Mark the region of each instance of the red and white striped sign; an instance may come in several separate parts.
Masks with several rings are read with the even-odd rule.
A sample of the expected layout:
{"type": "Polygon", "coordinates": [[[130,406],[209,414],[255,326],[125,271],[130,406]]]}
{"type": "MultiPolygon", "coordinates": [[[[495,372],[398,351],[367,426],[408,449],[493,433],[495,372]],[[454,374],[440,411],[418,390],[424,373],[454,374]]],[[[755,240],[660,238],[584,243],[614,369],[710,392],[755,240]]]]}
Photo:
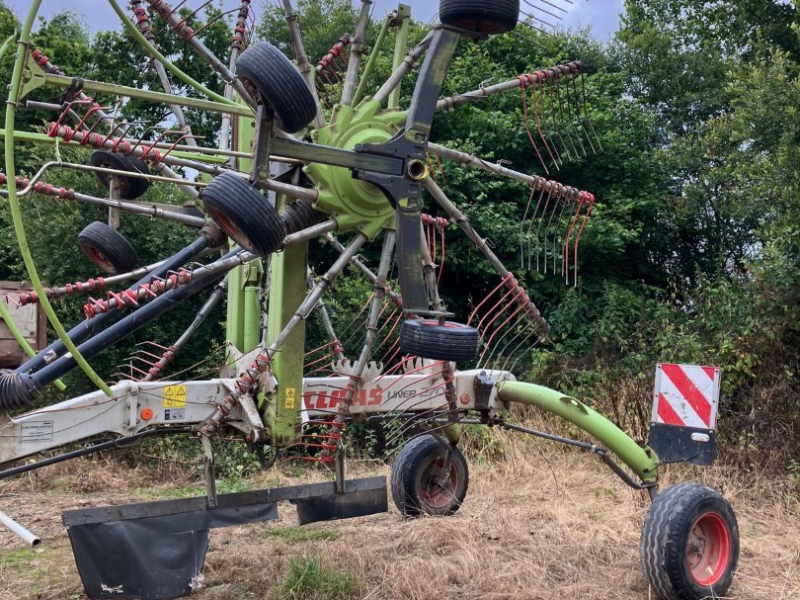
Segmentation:
{"type": "Polygon", "coordinates": [[[715,429],[719,397],[721,369],[717,367],[657,363],[652,421],[656,423],[703,429],[715,429]]]}

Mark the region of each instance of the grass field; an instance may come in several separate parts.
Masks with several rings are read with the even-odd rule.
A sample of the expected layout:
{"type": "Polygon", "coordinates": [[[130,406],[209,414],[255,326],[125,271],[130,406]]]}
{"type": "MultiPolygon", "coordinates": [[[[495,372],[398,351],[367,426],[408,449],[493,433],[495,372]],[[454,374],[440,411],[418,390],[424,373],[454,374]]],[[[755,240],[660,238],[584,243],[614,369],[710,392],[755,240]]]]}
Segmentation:
{"type": "MultiPolygon", "coordinates": [[[[629,489],[592,457],[561,451],[538,441],[495,433],[501,458],[489,461],[480,454],[471,461],[470,488],[465,504],[454,517],[404,520],[392,505],[389,514],[298,527],[293,506],[281,504],[278,522],[213,530],[204,572],[203,588],[191,596],[199,600],[346,600],[362,598],[397,600],[487,599],[500,600],[651,600],[651,596],[639,565],[639,533],[648,505],[644,494],[629,489]]],[[[41,547],[31,551],[5,529],[0,534],[0,599],[85,599],[59,513],[64,509],[199,494],[199,480],[179,471],[168,473],[148,465],[129,470],[102,458],[49,467],[39,473],[0,484],[0,508],[42,537],[41,547]]],[[[765,479],[717,466],[709,469],[667,468],[663,473],[663,485],[691,479],[702,481],[722,490],[737,511],[742,548],[739,570],[729,597],[739,600],[800,600],[800,507],[796,481],[765,479]]],[[[324,480],[327,474],[315,468],[300,472],[295,465],[280,465],[272,470],[235,483],[237,488],[255,488],[324,480]]],[[[349,476],[389,474],[388,467],[371,462],[349,461],[349,476]]]]}

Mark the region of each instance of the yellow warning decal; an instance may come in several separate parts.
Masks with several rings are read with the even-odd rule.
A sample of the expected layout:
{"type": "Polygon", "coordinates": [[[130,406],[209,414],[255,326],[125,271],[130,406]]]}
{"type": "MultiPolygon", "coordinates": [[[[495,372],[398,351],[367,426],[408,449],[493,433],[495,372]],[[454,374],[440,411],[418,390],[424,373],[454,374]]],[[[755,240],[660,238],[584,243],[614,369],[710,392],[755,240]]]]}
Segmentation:
{"type": "Polygon", "coordinates": [[[295,409],[296,389],[293,387],[287,387],[285,394],[285,409],[290,410],[295,409]]]}
{"type": "Polygon", "coordinates": [[[184,408],[186,405],[186,396],[187,394],[185,385],[175,385],[173,386],[167,386],[164,390],[164,408],[184,408]]]}

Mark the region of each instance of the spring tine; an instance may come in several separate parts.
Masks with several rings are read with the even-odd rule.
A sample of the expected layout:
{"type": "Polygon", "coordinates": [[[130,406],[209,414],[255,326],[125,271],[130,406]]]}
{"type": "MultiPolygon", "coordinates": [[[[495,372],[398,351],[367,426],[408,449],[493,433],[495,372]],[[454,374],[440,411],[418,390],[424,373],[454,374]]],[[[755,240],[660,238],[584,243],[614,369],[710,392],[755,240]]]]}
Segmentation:
{"type": "Polygon", "coordinates": [[[567,14],[568,10],[551,2],[547,0],[538,0],[538,1],[543,3],[556,9],[567,14]]]}
{"type": "MultiPolygon", "coordinates": [[[[556,191],[555,205],[550,215],[544,234],[544,273],[547,274],[547,248],[548,232],[551,228],[552,222],[558,208],[558,203],[563,193],[563,187],[559,184],[556,191]]],[[[555,259],[555,249],[553,249],[554,261],[555,259]]]]}
{"type": "MultiPolygon", "coordinates": [[[[531,258],[532,254],[530,244],[531,246],[531,233],[533,225],[546,190],[543,186],[540,192],[536,207],[530,221],[526,237],[528,242],[528,270],[531,271],[531,258]]],[[[537,269],[538,272],[538,266],[537,269]]]]}
{"type": "Polygon", "coordinates": [[[525,42],[533,45],[543,50],[548,50],[544,45],[537,41],[527,37],[520,34],[516,30],[509,33],[519,39],[525,42]]]}
{"type": "Polygon", "coordinates": [[[604,150],[601,142],[596,132],[591,119],[589,118],[588,113],[586,98],[585,87],[585,74],[582,70],[581,75],[581,81],[582,95],[584,111],[584,117],[592,131],[592,133],[602,153],[604,150]]]}
{"type": "Polygon", "coordinates": [[[574,160],[581,155],[578,153],[571,134],[568,122],[564,117],[563,104],[561,90],[562,82],[560,79],[556,84],[556,95],[559,106],[559,114],[561,122],[571,146],[574,158],[571,160],[574,160]]]}
{"type": "MultiPolygon", "coordinates": [[[[548,113],[552,131],[556,130],[555,125],[552,101],[552,92],[551,90],[552,82],[549,76],[545,83],[548,92],[541,94],[542,110],[542,114],[548,113]],[[549,97],[550,103],[548,112],[546,103],[549,97]]],[[[563,160],[554,138],[554,133],[548,132],[547,128],[544,124],[547,122],[543,119],[543,125],[546,135],[549,135],[551,145],[555,154],[557,170],[560,170],[560,168],[563,164],[563,160]]]]}
{"type": "Polygon", "coordinates": [[[586,193],[582,192],[579,199],[575,199],[579,204],[577,209],[575,212],[573,217],[565,239],[565,251],[564,255],[565,271],[565,283],[569,286],[569,272],[570,256],[569,252],[572,233],[579,218],[582,209],[587,197],[586,193]]]}
{"type": "Polygon", "coordinates": [[[574,250],[573,254],[574,260],[574,286],[577,287],[578,275],[578,252],[580,239],[590,216],[592,212],[595,200],[594,196],[592,194],[588,194],[589,206],[575,240],[574,250]]]}
{"type": "MultiPolygon", "coordinates": [[[[563,218],[565,213],[568,202],[566,195],[562,195],[561,200],[562,200],[561,209],[554,233],[553,244],[554,251],[553,258],[553,273],[556,274],[556,249],[562,246],[558,241],[558,234],[562,229],[563,218]]],[[[562,260],[559,261],[561,269],[559,275],[563,274],[563,253],[562,254],[562,260]]]]}
{"type": "Polygon", "coordinates": [[[555,14],[537,5],[535,5],[528,0],[522,0],[527,4],[533,8],[541,12],[553,17],[559,21],[563,21],[563,16],[555,14]]]}
{"type": "MultiPolygon", "coordinates": [[[[579,132],[575,123],[575,117],[573,117],[572,95],[570,89],[570,78],[565,76],[564,81],[566,96],[566,105],[569,119],[569,123],[575,134],[579,145],[580,145],[583,157],[587,157],[587,153],[579,132]]],[[[575,111],[577,112],[577,106],[575,106],[575,111]]]]}
{"type": "MultiPolygon", "coordinates": [[[[557,29],[557,25],[551,23],[537,16],[527,12],[520,10],[520,14],[526,17],[530,18],[543,24],[555,30],[557,29]]],[[[552,36],[553,32],[545,32],[552,36]]]]}
{"type": "Polygon", "coordinates": [[[528,199],[522,220],[520,222],[520,249],[521,269],[525,269],[524,250],[525,243],[524,230],[525,222],[527,218],[536,190],[531,185],[531,192],[528,199]]]}
{"type": "Polygon", "coordinates": [[[561,135],[560,128],[556,125],[556,121],[557,112],[554,105],[553,96],[553,86],[557,85],[557,81],[551,81],[548,86],[551,113],[553,121],[553,127],[561,143],[562,148],[565,148],[567,159],[571,161],[572,159],[569,153],[569,149],[565,143],[563,138],[561,135]]]}
{"type": "Polygon", "coordinates": [[[548,154],[555,165],[557,170],[559,170],[558,162],[555,159],[551,151],[541,127],[539,116],[539,100],[536,91],[536,84],[532,84],[532,97],[534,104],[534,114],[538,132],[548,154]]]}
{"type": "Polygon", "coordinates": [[[520,87],[522,95],[523,113],[524,123],[525,129],[532,146],[534,149],[546,174],[550,175],[547,167],[535,142],[530,127],[528,114],[527,97],[527,89],[526,84],[530,83],[534,85],[528,75],[524,74],[519,76],[520,82],[521,83],[520,87]]]}
{"type": "Polygon", "coordinates": [[[581,104],[576,81],[577,76],[572,76],[567,82],[568,87],[571,79],[575,98],[575,104],[576,116],[589,144],[592,151],[593,155],[597,154],[591,139],[585,126],[584,123],[586,119],[581,117],[581,110],[580,108],[581,104]]]}
{"type": "Polygon", "coordinates": [[[547,198],[543,210],[541,218],[540,216],[539,224],[537,228],[536,237],[537,242],[536,257],[537,272],[539,272],[539,261],[540,251],[541,245],[539,241],[540,239],[540,233],[542,224],[549,205],[552,194],[553,187],[551,186],[547,193],[547,198]]]}

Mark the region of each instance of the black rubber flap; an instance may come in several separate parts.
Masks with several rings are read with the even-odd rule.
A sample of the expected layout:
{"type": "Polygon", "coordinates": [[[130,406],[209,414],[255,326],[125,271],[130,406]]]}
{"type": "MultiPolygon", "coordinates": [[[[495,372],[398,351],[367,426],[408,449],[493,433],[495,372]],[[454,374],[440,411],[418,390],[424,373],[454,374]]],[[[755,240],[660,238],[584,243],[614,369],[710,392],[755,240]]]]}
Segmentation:
{"type": "Polygon", "coordinates": [[[707,466],[713,463],[717,453],[716,434],[714,430],[669,425],[652,422],[648,439],[648,446],[652,448],[658,457],[659,463],[669,463],[686,462],[701,466],[707,466]]]}
{"type": "Polygon", "coordinates": [[[292,502],[296,505],[299,521],[301,525],[322,521],[351,518],[381,513],[388,511],[387,492],[384,478],[383,486],[371,489],[365,489],[295,500],[292,502]]]}
{"type": "MultiPolygon", "coordinates": [[[[198,585],[209,542],[209,529],[213,528],[278,519],[277,506],[274,502],[259,505],[196,510],[149,517],[71,525],[68,530],[77,566],[87,594],[92,599],[166,600],[187,595],[198,585]]],[[[139,506],[168,505],[172,502],[179,508],[181,501],[168,501],[139,506]]]]}

